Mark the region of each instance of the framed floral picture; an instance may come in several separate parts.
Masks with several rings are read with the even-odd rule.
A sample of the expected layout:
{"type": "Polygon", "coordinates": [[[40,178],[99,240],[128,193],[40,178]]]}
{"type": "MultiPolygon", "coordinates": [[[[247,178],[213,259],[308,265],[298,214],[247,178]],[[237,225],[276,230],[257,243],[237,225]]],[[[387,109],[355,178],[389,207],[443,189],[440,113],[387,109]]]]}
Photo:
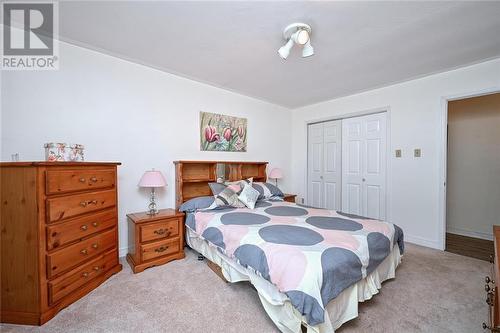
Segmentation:
{"type": "Polygon", "coordinates": [[[247,148],[247,119],[224,115],[205,112],[200,112],[200,149],[203,151],[219,151],[242,152],[246,152],[247,148]]]}

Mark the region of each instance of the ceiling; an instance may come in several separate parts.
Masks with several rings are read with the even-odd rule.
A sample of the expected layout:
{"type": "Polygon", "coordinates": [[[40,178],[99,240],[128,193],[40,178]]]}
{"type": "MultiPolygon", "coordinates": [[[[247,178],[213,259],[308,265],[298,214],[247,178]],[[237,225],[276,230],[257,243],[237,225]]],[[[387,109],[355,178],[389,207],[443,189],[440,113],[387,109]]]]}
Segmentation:
{"type": "Polygon", "coordinates": [[[318,1],[283,2],[241,1],[226,2],[100,1],[70,1],[59,3],[60,39],[182,76],[290,108],[294,108],[391,84],[500,56],[500,2],[340,2],[318,1]],[[282,31],[287,24],[298,21],[310,24],[313,30],[311,39],[316,55],[302,59],[296,46],[286,61],[280,59],[276,50],[283,44],[282,31]]]}

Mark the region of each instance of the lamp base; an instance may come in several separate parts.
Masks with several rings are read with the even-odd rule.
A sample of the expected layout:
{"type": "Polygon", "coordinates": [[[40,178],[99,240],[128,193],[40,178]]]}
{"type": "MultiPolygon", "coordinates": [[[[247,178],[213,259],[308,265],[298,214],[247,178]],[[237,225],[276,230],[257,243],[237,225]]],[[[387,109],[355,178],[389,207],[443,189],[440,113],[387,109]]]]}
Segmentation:
{"type": "Polygon", "coordinates": [[[159,213],[159,211],[157,208],[157,206],[155,200],[155,192],[154,188],[152,188],[151,193],[150,202],[148,206],[148,213],[146,213],[150,216],[153,216],[159,213]]]}

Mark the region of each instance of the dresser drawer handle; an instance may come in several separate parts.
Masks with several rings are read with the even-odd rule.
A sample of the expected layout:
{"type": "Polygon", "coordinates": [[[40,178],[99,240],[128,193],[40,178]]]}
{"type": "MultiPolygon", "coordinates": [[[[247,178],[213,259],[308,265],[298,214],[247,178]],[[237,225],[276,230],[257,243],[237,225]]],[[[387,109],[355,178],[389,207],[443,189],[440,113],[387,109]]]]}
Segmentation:
{"type": "Polygon", "coordinates": [[[95,249],[99,248],[98,247],[98,244],[96,243],[94,244],[92,244],[92,248],[95,249]]]}
{"type": "Polygon", "coordinates": [[[155,249],[155,252],[159,253],[163,252],[168,249],[168,246],[162,246],[160,247],[155,249]]]}
{"type": "Polygon", "coordinates": [[[99,271],[100,267],[99,266],[95,266],[93,267],[94,271],[97,271],[95,272],[99,271]]]}
{"type": "Polygon", "coordinates": [[[82,183],[85,183],[86,179],[85,178],[81,178],[78,180],[82,183]]]}
{"type": "Polygon", "coordinates": [[[95,227],[98,227],[98,222],[94,222],[91,224],[95,227]]]}
{"type": "Polygon", "coordinates": [[[91,180],[91,181],[95,183],[96,182],[99,180],[95,177],[93,177],[89,179],[91,180]]]}
{"type": "Polygon", "coordinates": [[[87,202],[86,201],[82,201],[81,203],[80,201],[80,206],[85,207],[87,206],[87,202]]]}
{"type": "Polygon", "coordinates": [[[155,230],[154,233],[155,234],[160,235],[164,235],[166,233],[168,235],[170,235],[170,231],[167,232],[167,229],[157,229],[159,230],[155,230]]]}
{"type": "Polygon", "coordinates": [[[92,204],[96,205],[98,201],[97,200],[93,200],[88,202],[90,203],[88,204],[92,204]]]}
{"type": "Polygon", "coordinates": [[[86,278],[87,276],[88,278],[89,273],[87,272],[83,272],[82,275],[82,277],[86,278]]]}
{"type": "Polygon", "coordinates": [[[88,229],[87,225],[83,225],[79,228],[83,231],[86,231],[88,229]]]}
{"type": "Polygon", "coordinates": [[[83,249],[79,252],[83,255],[87,255],[88,253],[87,249],[83,249]]]}

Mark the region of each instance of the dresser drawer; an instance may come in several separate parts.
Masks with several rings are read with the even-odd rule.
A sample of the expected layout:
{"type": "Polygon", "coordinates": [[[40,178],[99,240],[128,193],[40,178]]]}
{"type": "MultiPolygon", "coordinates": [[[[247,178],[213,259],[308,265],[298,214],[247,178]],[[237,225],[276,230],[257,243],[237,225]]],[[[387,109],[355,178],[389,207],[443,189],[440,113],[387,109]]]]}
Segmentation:
{"type": "Polygon", "coordinates": [[[85,285],[89,281],[95,277],[97,277],[118,264],[118,256],[116,250],[107,253],[64,275],[48,283],[49,303],[51,304],[55,303],[72,292],[85,285]]]}
{"type": "Polygon", "coordinates": [[[166,240],[159,241],[149,244],[140,246],[141,250],[141,257],[143,261],[149,260],[155,258],[172,254],[179,252],[180,246],[179,238],[174,238],[166,240]]]}
{"type": "Polygon", "coordinates": [[[140,241],[143,242],[178,236],[179,232],[179,219],[175,219],[171,220],[159,221],[148,225],[140,226],[140,241]]]}
{"type": "Polygon", "coordinates": [[[108,210],[106,211],[96,213],[90,216],[86,216],[71,220],[60,224],[50,225],[46,227],[47,233],[47,249],[50,250],[54,249],[71,242],[112,227],[117,224],[117,218],[114,210],[108,210]]]}
{"type": "Polygon", "coordinates": [[[97,189],[114,187],[116,178],[114,170],[49,170],[46,174],[46,194],[54,194],[78,191],[92,189],[97,189]]]}
{"type": "Polygon", "coordinates": [[[47,255],[47,273],[49,278],[54,276],[81,263],[86,261],[90,258],[116,246],[116,229],[114,228],[94,236],[90,238],[57,251],[52,254],[47,255]]]}
{"type": "Polygon", "coordinates": [[[114,189],[104,191],[87,193],[54,198],[47,199],[47,212],[48,222],[58,221],[79,215],[115,206],[116,204],[116,194],[114,189]]]}

